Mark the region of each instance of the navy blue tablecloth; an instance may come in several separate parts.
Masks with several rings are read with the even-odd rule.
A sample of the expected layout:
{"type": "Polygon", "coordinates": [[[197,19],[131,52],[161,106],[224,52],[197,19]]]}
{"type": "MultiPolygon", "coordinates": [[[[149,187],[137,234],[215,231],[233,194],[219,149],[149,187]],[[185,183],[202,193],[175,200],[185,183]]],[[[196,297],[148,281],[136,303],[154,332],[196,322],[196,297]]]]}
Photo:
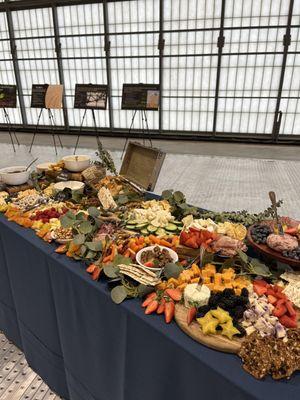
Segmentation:
{"type": "Polygon", "coordinates": [[[0,216],[0,329],[19,347],[23,350],[30,365],[46,382],[53,390],[66,399],[74,400],[185,400],[189,398],[222,399],[300,399],[300,373],[295,374],[290,381],[275,382],[270,378],[259,382],[242,370],[240,359],[236,356],[215,351],[194,342],[173,323],[167,326],[161,316],[145,316],[138,300],[125,301],[120,307],[112,302],[105,282],[93,282],[82,265],[54,252],[55,247],[44,243],[31,230],[20,227],[0,216]]]}

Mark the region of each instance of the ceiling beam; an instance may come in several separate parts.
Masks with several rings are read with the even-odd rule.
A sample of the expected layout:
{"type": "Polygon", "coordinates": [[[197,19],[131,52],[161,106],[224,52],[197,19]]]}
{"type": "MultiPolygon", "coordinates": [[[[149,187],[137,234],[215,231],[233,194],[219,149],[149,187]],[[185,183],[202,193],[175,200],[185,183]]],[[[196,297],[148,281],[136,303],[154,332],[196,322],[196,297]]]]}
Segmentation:
{"type": "MultiPolygon", "coordinates": [[[[0,12],[12,11],[16,11],[28,9],[45,8],[56,6],[65,6],[89,4],[98,3],[102,3],[102,0],[90,0],[86,1],[80,0],[20,0],[14,1],[0,2],[0,12]]],[[[107,0],[107,2],[117,2],[123,0],[107,0]]],[[[128,0],[126,1],[132,1],[128,0]]]]}

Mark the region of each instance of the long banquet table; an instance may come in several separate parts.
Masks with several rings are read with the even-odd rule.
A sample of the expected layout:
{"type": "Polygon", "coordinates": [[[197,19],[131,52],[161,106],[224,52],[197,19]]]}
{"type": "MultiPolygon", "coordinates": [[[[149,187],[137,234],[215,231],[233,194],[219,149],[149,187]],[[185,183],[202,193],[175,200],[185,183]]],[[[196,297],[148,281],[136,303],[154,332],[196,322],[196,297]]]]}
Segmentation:
{"type": "Polygon", "coordinates": [[[65,399],[75,400],[185,400],[190,398],[221,399],[300,399],[300,374],[295,374],[290,381],[275,382],[270,378],[259,382],[243,371],[239,357],[209,349],[195,342],[187,336],[173,323],[167,326],[161,316],[145,316],[138,300],[129,300],[118,306],[112,302],[105,282],[93,282],[85,271],[83,265],[54,252],[55,247],[44,242],[31,231],[8,221],[1,214],[0,219],[0,328],[24,353],[29,364],[45,381],[52,389],[65,399]]]}

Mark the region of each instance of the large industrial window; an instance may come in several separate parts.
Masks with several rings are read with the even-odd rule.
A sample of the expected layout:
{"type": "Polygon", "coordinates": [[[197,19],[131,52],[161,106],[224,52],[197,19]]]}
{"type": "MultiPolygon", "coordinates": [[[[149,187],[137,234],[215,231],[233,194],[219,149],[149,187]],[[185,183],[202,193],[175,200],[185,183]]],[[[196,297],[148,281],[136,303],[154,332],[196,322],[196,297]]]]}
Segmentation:
{"type": "MultiPolygon", "coordinates": [[[[159,111],[149,111],[147,115],[149,127],[159,137],[185,137],[196,138],[205,137],[258,138],[270,140],[300,140],[300,104],[299,100],[300,82],[300,11],[299,2],[294,0],[127,0],[87,1],[57,0],[54,5],[49,1],[0,1],[0,84],[16,84],[18,91],[18,108],[7,110],[12,123],[21,129],[34,129],[39,111],[30,107],[32,83],[64,84],[64,109],[54,111],[55,123],[66,132],[75,133],[82,122],[83,110],[73,109],[75,83],[109,84],[109,97],[107,110],[95,111],[98,128],[104,133],[117,135],[127,133],[132,121],[132,111],[121,110],[122,83],[150,83],[160,84],[161,98],[159,111]]],[[[91,133],[94,129],[92,116],[88,112],[82,130],[91,133]]],[[[133,127],[136,134],[141,130],[143,122],[138,113],[133,127]]],[[[49,125],[49,119],[46,111],[41,118],[41,127],[49,125]]],[[[0,113],[0,126],[2,130],[6,128],[4,116],[0,113]]]]}

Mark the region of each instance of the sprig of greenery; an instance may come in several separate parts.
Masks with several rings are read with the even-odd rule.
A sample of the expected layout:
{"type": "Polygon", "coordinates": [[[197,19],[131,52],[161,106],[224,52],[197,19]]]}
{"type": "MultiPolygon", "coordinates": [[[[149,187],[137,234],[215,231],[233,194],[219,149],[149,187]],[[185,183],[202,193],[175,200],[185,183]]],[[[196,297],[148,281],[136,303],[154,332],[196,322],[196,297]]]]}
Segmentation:
{"type": "Polygon", "coordinates": [[[98,150],[95,154],[99,157],[99,161],[95,161],[94,164],[99,165],[100,165],[105,168],[112,173],[112,174],[117,175],[117,173],[115,165],[112,157],[108,150],[105,150],[103,147],[102,143],[99,138],[98,145],[98,150]]]}
{"type": "Polygon", "coordinates": [[[162,193],[162,198],[170,203],[172,211],[172,214],[178,219],[182,219],[184,216],[189,215],[197,216],[199,214],[199,210],[196,207],[190,206],[186,203],[186,199],[184,194],[182,192],[178,191],[168,190],[164,190],[162,193]]]}
{"type": "Polygon", "coordinates": [[[93,206],[88,209],[88,215],[82,212],[77,213],[76,215],[70,211],[69,211],[59,219],[63,228],[72,228],[73,234],[74,234],[72,242],[76,245],[80,246],[80,254],[76,255],[75,259],[80,260],[84,260],[90,262],[98,259],[102,250],[102,243],[99,241],[93,241],[94,234],[98,230],[101,225],[101,221],[97,218],[100,214],[99,210],[93,206]]]}
{"type": "MultiPolygon", "coordinates": [[[[272,207],[268,207],[268,208],[260,213],[256,213],[252,214],[245,210],[239,211],[224,212],[204,211],[200,213],[201,218],[205,219],[210,218],[216,222],[223,222],[228,221],[236,223],[241,223],[247,227],[248,227],[258,222],[269,219],[274,219],[274,212],[272,207]]],[[[279,207],[284,203],[280,199],[277,203],[277,207],[279,207]]]]}

